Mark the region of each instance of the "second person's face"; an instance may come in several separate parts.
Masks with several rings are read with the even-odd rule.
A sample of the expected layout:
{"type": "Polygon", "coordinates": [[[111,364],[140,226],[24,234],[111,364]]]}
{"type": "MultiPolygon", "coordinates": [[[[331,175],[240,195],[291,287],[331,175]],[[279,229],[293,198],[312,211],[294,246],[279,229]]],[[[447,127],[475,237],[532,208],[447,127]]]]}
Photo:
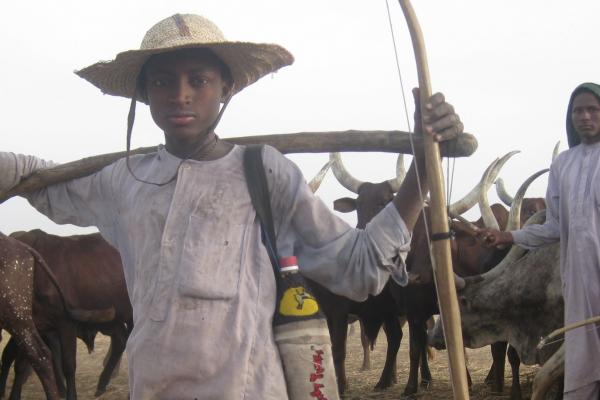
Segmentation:
{"type": "Polygon", "coordinates": [[[571,114],[573,125],[580,137],[582,142],[588,144],[595,143],[600,141],[600,102],[596,96],[588,92],[583,92],[575,96],[573,101],[571,114]]]}

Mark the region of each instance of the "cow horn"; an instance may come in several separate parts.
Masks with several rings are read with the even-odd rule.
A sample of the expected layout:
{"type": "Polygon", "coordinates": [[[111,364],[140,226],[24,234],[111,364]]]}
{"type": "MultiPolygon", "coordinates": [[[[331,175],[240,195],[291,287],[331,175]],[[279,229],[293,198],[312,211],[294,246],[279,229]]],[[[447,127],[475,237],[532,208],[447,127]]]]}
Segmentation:
{"type": "Polygon", "coordinates": [[[482,219],[485,227],[496,229],[499,229],[498,223],[494,214],[489,204],[488,196],[487,195],[487,191],[481,191],[478,203],[482,219]]]}
{"type": "Polygon", "coordinates": [[[496,192],[501,201],[507,206],[510,207],[514,199],[513,198],[508,192],[502,178],[498,178],[494,183],[496,187],[496,192]]]}
{"type": "Polygon", "coordinates": [[[332,161],[328,161],[321,169],[316,175],[309,183],[309,187],[314,194],[317,191],[321,184],[330,167],[332,163],[332,161]]]}
{"type": "MultiPolygon", "coordinates": [[[[483,189],[484,181],[482,178],[478,183],[470,192],[461,199],[450,205],[448,209],[448,213],[450,217],[454,218],[466,212],[476,204],[480,193],[483,189]]],[[[484,177],[497,163],[499,158],[496,158],[488,167],[484,173],[484,177]]]]}
{"type": "Polygon", "coordinates": [[[448,214],[453,217],[464,213],[477,204],[482,192],[487,192],[493,181],[494,182],[503,166],[508,159],[520,151],[512,151],[503,156],[501,159],[495,159],[485,171],[479,183],[466,195],[460,200],[450,205],[448,210],[448,214]]]}
{"type": "MultiPolygon", "coordinates": [[[[343,186],[350,191],[357,194],[360,187],[364,182],[352,176],[345,167],[341,159],[341,154],[337,152],[335,153],[330,153],[330,161],[332,162],[331,167],[335,176],[342,186],[343,186]]],[[[398,190],[403,179],[406,173],[404,167],[403,158],[403,154],[399,154],[397,164],[396,178],[388,181],[394,190],[395,193],[398,190]]]]}
{"type": "Polygon", "coordinates": [[[522,184],[515,195],[514,199],[513,204],[510,209],[507,225],[505,230],[508,231],[515,230],[520,228],[520,220],[521,208],[524,196],[526,191],[532,182],[540,176],[550,170],[547,168],[537,172],[533,174],[526,180],[522,184]]]}
{"type": "Polygon", "coordinates": [[[552,157],[552,162],[554,161],[557,156],[559,152],[559,149],[560,141],[558,141],[555,146],[553,150],[552,157]]]}
{"type": "MultiPolygon", "coordinates": [[[[514,200],[514,198],[510,195],[506,189],[506,187],[502,178],[498,178],[495,182],[496,188],[496,192],[501,201],[507,206],[511,206],[514,200]]],[[[559,150],[560,141],[558,141],[555,146],[552,155],[552,162],[558,154],[559,150]]]]}
{"type": "Polygon", "coordinates": [[[495,181],[499,172],[502,167],[511,157],[520,151],[512,151],[503,156],[494,166],[494,168],[486,170],[482,179],[486,181],[485,190],[480,191],[478,202],[482,218],[485,226],[490,228],[499,229],[497,221],[492,211],[488,201],[487,192],[493,181],[495,181]]]}
{"type": "MultiPolygon", "coordinates": [[[[508,253],[497,265],[487,272],[483,274],[465,278],[465,283],[468,284],[482,281],[483,280],[490,280],[500,275],[507,266],[513,263],[520,258],[526,251],[525,249],[517,245],[513,245],[508,253]]],[[[532,224],[539,224],[544,222],[546,213],[546,210],[540,210],[528,219],[524,226],[532,224]]]]}
{"type": "Polygon", "coordinates": [[[399,154],[397,159],[396,166],[396,178],[388,180],[388,184],[389,183],[394,193],[398,192],[400,188],[401,184],[404,179],[406,175],[406,170],[404,164],[404,159],[403,154],[399,154]]]}
{"type": "Polygon", "coordinates": [[[364,182],[357,179],[350,174],[345,167],[341,159],[341,154],[338,152],[330,153],[331,167],[334,175],[341,185],[343,186],[348,190],[356,194],[357,194],[360,187],[364,182]]]}

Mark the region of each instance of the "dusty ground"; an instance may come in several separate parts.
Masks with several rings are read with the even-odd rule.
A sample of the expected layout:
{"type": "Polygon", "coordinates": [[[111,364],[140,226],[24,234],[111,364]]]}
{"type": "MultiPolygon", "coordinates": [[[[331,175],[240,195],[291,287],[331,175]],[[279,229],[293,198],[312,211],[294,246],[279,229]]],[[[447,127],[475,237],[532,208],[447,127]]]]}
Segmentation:
{"type": "MultiPolygon", "coordinates": [[[[383,400],[400,399],[404,387],[408,370],[408,351],[407,340],[403,341],[398,359],[398,384],[388,390],[376,392],[372,390],[378,379],[384,362],[386,345],[385,336],[381,334],[377,345],[372,355],[373,368],[369,371],[363,372],[359,371],[362,361],[362,355],[358,328],[350,334],[347,366],[350,389],[346,396],[348,400],[377,399],[383,400]]],[[[99,334],[96,341],[96,351],[89,356],[83,344],[79,341],[77,372],[77,387],[79,399],[93,399],[97,381],[101,368],[103,358],[108,348],[109,339],[99,334]]],[[[488,371],[491,361],[488,348],[467,351],[469,369],[473,380],[471,399],[493,399],[497,400],[508,399],[508,396],[492,396],[487,386],[483,384],[483,380],[488,371]]],[[[416,399],[453,399],[449,378],[446,352],[436,352],[435,357],[430,363],[433,379],[431,387],[417,395],[416,399]]],[[[118,376],[111,381],[107,393],[98,398],[104,400],[128,400],[127,373],[127,366],[125,361],[118,376]]],[[[37,377],[33,376],[24,389],[23,399],[44,399],[43,393],[37,377]]],[[[525,397],[529,397],[531,383],[537,367],[522,366],[520,375],[525,397]]],[[[507,363],[506,374],[506,393],[511,379],[507,363]]],[[[405,326],[405,339],[409,338],[405,326]]],[[[2,344],[7,343],[5,338],[2,344]]]]}
{"type": "MultiPolygon", "coordinates": [[[[405,326],[403,339],[398,357],[398,383],[389,389],[376,392],[372,389],[379,379],[385,359],[386,341],[383,332],[379,335],[378,342],[372,355],[373,365],[371,371],[361,372],[360,368],[362,364],[362,350],[358,333],[358,329],[350,336],[348,353],[352,356],[347,363],[350,389],[345,398],[349,400],[375,399],[384,400],[401,399],[407,378],[409,366],[408,353],[408,333],[407,326],[405,326]]],[[[474,400],[493,399],[498,400],[509,399],[511,376],[508,361],[506,362],[505,379],[505,389],[503,395],[492,395],[488,386],[483,383],[491,364],[489,346],[481,349],[467,350],[467,362],[473,383],[470,393],[470,398],[474,400]]],[[[433,381],[427,390],[422,390],[411,398],[424,400],[437,399],[453,399],[453,394],[449,376],[447,351],[434,351],[434,358],[429,363],[433,381]]],[[[529,399],[532,381],[538,367],[521,366],[520,377],[524,398],[529,399]]]]}

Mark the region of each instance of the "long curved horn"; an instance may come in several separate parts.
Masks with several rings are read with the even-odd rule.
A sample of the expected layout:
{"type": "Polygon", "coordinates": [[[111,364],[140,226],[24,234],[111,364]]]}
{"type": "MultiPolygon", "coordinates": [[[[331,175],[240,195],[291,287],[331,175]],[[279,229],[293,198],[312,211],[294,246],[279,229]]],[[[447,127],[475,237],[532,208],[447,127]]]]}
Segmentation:
{"type": "MultiPolygon", "coordinates": [[[[330,153],[331,168],[338,181],[347,189],[352,192],[358,194],[358,190],[364,182],[352,176],[345,167],[341,159],[341,154],[336,152],[337,153],[330,153]]],[[[398,191],[406,173],[403,160],[403,154],[399,153],[396,165],[396,178],[388,180],[388,182],[391,186],[394,192],[398,191]]]]}
{"type": "Polygon", "coordinates": [[[321,184],[330,167],[332,163],[332,161],[328,161],[308,184],[312,192],[314,193],[317,191],[321,184]]]}
{"type": "MultiPolygon", "coordinates": [[[[483,280],[489,280],[494,278],[501,274],[506,267],[522,257],[526,250],[518,245],[513,245],[507,254],[497,265],[487,272],[483,274],[465,278],[465,284],[480,282],[483,280]]],[[[530,217],[524,225],[525,226],[532,224],[542,224],[545,220],[546,210],[540,210],[530,217]]]]}
{"type": "Polygon", "coordinates": [[[485,189],[480,192],[478,202],[482,218],[485,226],[490,228],[499,229],[497,221],[490,207],[487,195],[491,182],[495,181],[499,172],[502,167],[513,155],[518,153],[520,151],[511,151],[501,158],[492,170],[487,170],[482,179],[487,182],[485,189]]]}
{"type": "Polygon", "coordinates": [[[358,194],[359,187],[365,182],[357,179],[350,174],[345,167],[341,159],[341,154],[337,152],[330,154],[331,167],[335,177],[336,177],[340,184],[353,193],[358,194]]]}
{"type": "Polygon", "coordinates": [[[496,192],[501,201],[507,206],[510,207],[514,199],[513,198],[508,192],[502,178],[498,178],[494,183],[496,188],[496,192]]]}
{"type": "Polygon", "coordinates": [[[555,146],[553,150],[552,157],[552,161],[554,161],[559,152],[559,149],[560,141],[558,141],[555,146]]]}
{"type": "MultiPolygon", "coordinates": [[[[482,219],[485,227],[496,229],[499,229],[498,223],[489,203],[488,197],[487,195],[487,191],[481,191],[478,203],[482,219]]],[[[489,179],[489,177],[484,176],[485,179],[489,179]]]]}
{"type": "Polygon", "coordinates": [[[547,168],[537,172],[533,174],[527,179],[523,183],[518,190],[515,196],[512,207],[510,209],[507,225],[505,230],[508,231],[515,230],[520,228],[520,220],[521,208],[524,196],[526,191],[532,182],[540,176],[550,170],[547,168]]]}
{"type": "Polygon", "coordinates": [[[388,180],[388,184],[389,183],[394,193],[398,192],[400,188],[401,184],[404,179],[406,175],[406,170],[404,164],[404,156],[401,152],[398,156],[396,164],[396,178],[388,180]]]}
{"type": "MultiPolygon", "coordinates": [[[[501,201],[506,205],[510,207],[513,203],[514,199],[508,192],[502,178],[498,178],[495,182],[496,192],[501,201]]],[[[552,157],[552,162],[554,161],[559,152],[560,141],[558,141],[555,146],[553,150],[552,157]]]]}
{"type": "MultiPolygon", "coordinates": [[[[457,216],[461,215],[467,211],[471,208],[477,203],[480,193],[483,189],[484,179],[482,178],[475,187],[462,198],[449,206],[448,211],[449,216],[453,218],[457,216]]],[[[498,163],[499,159],[497,157],[487,168],[484,172],[485,177],[493,167],[498,163]]]]}
{"type": "Polygon", "coordinates": [[[477,204],[482,192],[488,193],[487,192],[492,184],[496,179],[501,169],[508,159],[521,151],[511,151],[499,159],[495,159],[485,171],[479,183],[466,195],[461,199],[449,206],[448,214],[451,216],[461,215],[477,204]]]}

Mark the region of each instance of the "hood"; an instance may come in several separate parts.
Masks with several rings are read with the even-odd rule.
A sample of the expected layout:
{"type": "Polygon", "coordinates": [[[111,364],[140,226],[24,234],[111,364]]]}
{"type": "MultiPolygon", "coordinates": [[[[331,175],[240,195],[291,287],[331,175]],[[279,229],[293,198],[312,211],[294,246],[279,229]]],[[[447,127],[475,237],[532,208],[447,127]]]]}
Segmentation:
{"type": "Polygon", "coordinates": [[[581,140],[573,125],[571,116],[573,99],[574,99],[576,95],[582,92],[589,92],[596,96],[600,102],[600,85],[593,83],[588,82],[579,85],[572,93],[569,101],[566,118],[566,127],[568,143],[570,148],[580,144],[581,140]]]}

